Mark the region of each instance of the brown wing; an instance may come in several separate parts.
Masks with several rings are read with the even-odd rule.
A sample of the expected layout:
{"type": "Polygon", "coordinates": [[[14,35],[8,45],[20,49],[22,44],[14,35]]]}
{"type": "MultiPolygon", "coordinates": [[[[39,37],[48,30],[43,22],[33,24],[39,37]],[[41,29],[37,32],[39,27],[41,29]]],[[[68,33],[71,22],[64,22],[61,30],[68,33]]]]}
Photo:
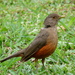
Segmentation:
{"type": "Polygon", "coordinates": [[[48,38],[48,34],[44,29],[42,30],[41,31],[39,34],[30,45],[26,48],[24,52],[24,56],[22,57],[21,61],[26,61],[31,58],[34,53],[35,53],[40,49],[46,44],[47,36],[48,38]]]}

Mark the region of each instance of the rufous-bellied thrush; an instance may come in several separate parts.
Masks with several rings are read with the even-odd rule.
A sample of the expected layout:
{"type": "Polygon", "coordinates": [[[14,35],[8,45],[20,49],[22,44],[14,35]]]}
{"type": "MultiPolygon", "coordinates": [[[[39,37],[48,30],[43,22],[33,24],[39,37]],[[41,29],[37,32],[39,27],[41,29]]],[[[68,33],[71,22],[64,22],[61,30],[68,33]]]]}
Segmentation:
{"type": "Polygon", "coordinates": [[[21,60],[22,61],[26,61],[33,57],[34,57],[37,62],[38,59],[42,59],[42,63],[44,67],[44,62],[45,58],[52,54],[55,50],[57,46],[58,40],[57,31],[57,27],[56,26],[60,18],[63,18],[57,14],[53,13],[54,14],[50,14],[49,17],[48,15],[44,21],[44,28],[41,29],[40,32],[33,41],[28,47],[19,51],[14,54],[10,55],[11,56],[4,58],[6,59],[1,60],[0,62],[3,62],[14,57],[22,57],[21,60]]]}

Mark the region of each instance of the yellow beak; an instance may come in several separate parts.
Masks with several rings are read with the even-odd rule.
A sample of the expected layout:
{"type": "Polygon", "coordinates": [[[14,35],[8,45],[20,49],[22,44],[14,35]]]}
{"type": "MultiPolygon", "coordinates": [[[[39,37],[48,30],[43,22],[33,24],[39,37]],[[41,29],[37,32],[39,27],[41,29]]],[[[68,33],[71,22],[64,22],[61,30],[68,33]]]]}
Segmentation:
{"type": "Polygon", "coordinates": [[[59,19],[64,18],[65,18],[65,15],[63,15],[59,17],[61,18],[59,19]]]}

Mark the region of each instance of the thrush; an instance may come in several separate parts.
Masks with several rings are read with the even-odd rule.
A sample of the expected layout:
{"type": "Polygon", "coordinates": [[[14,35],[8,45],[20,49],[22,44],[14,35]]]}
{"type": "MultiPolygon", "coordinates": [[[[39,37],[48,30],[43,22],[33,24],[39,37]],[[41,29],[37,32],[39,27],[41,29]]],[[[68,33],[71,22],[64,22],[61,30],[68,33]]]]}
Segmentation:
{"type": "Polygon", "coordinates": [[[44,28],[41,29],[39,33],[28,47],[17,52],[7,57],[0,61],[1,62],[3,62],[9,59],[16,57],[22,57],[21,60],[22,61],[26,62],[28,60],[33,57],[35,58],[35,62],[39,61],[38,60],[38,59],[42,59],[42,63],[44,67],[44,62],[46,57],[50,56],[55,50],[57,46],[58,41],[57,28],[56,26],[58,22],[60,19],[61,18],[63,18],[57,14],[53,13],[53,14],[48,15],[44,21],[44,28]]]}

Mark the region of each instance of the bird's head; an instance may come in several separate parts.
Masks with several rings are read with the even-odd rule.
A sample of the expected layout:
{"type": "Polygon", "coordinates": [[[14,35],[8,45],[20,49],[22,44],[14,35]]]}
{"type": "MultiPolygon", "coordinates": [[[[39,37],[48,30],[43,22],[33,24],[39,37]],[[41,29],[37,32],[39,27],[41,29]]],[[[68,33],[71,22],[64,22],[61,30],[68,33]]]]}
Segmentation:
{"type": "Polygon", "coordinates": [[[46,28],[49,27],[55,26],[58,22],[58,20],[62,18],[62,16],[60,16],[57,14],[53,13],[53,14],[48,15],[45,20],[44,23],[44,24],[46,28]]]}

